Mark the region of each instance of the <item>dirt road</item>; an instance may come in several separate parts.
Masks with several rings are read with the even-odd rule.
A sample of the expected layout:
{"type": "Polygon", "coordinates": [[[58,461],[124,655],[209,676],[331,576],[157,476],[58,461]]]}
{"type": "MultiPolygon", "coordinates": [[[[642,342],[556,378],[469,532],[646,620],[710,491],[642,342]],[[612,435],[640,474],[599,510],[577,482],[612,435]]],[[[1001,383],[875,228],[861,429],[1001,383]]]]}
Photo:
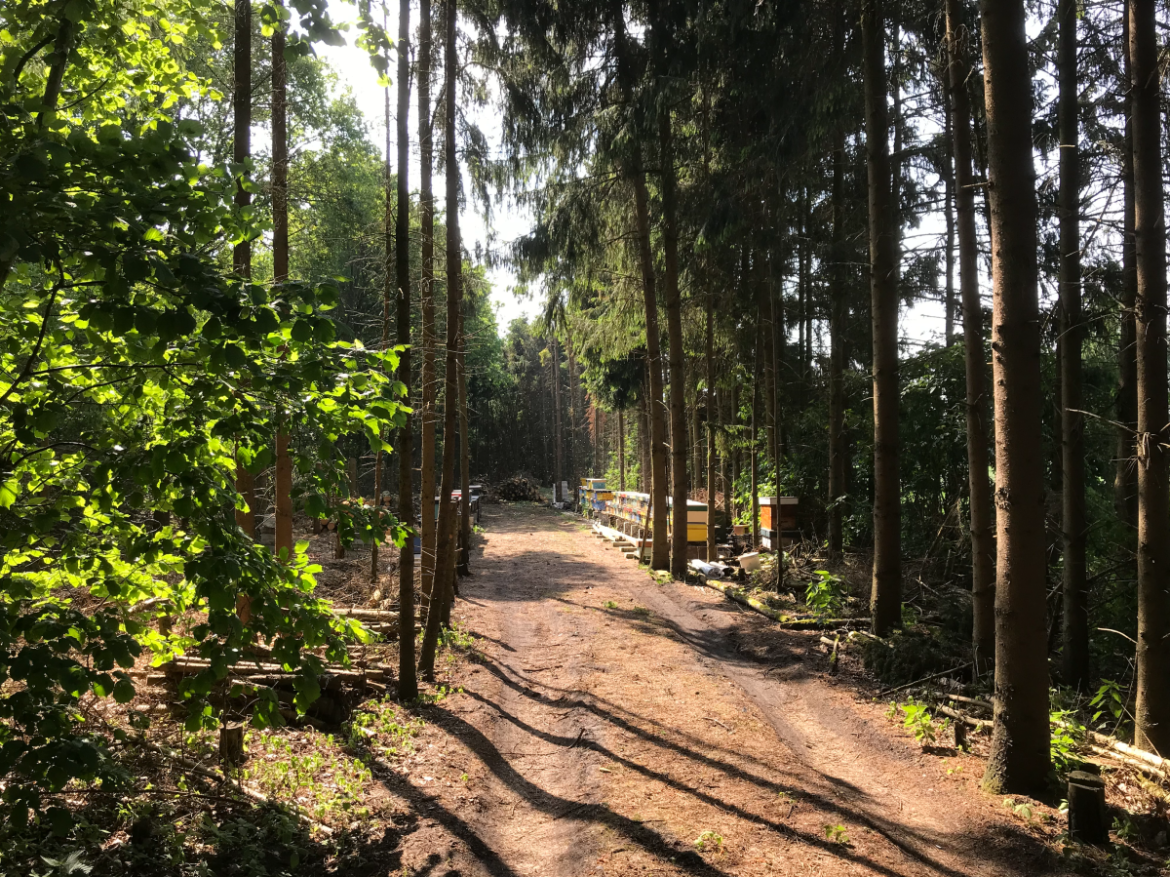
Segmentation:
{"type": "Polygon", "coordinates": [[[926,754],[874,705],[828,677],[816,634],[787,633],[708,589],[678,584],[660,585],[572,517],[531,506],[498,506],[485,509],[483,545],[455,616],[477,639],[478,660],[457,671],[464,692],[440,703],[434,716],[443,736],[422,775],[408,775],[413,797],[430,819],[404,843],[403,862],[417,874],[507,877],[655,874],[668,875],[1026,875],[1059,872],[1056,860],[997,799],[977,791],[981,763],[971,756],[926,754]]]}

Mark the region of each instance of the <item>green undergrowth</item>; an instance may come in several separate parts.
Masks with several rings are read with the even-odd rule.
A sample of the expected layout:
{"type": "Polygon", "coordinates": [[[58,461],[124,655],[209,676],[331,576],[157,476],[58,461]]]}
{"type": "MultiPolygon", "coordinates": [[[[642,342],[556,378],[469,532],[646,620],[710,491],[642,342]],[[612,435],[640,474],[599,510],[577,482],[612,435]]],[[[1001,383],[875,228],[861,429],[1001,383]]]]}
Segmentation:
{"type": "Polygon", "coordinates": [[[0,874],[40,877],[207,877],[301,877],[332,872],[350,839],[344,833],[328,838],[307,828],[294,813],[277,807],[259,806],[208,785],[187,791],[157,784],[146,777],[137,777],[134,788],[115,796],[99,790],[75,789],[72,825],[55,827],[46,819],[19,826],[9,821],[0,826],[0,874]]]}

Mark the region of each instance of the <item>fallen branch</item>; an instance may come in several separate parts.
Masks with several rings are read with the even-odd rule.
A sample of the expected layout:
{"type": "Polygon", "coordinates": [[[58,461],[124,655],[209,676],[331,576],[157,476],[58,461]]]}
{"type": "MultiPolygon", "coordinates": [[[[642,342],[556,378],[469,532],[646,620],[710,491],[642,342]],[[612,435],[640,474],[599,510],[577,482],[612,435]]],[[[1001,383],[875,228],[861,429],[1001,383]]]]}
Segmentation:
{"type": "Polygon", "coordinates": [[[1170,770],[1170,766],[1165,759],[1155,754],[1142,750],[1120,741],[1115,738],[1106,736],[1090,730],[1087,735],[1090,740],[1098,746],[1113,750],[1127,757],[1144,763],[1164,773],[1170,770]]]}
{"type": "MultiPolygon", "coordinates": [[[[281,665],[256,661],[242,661],[228,668],[229,672],[237,676],[255,676],[291,678],[301,675],[299,670],[285,670],[281,665]]],[[[331,676],[339,679],[363,682],[368,680],[383,681],[385,673],[381,668],[354,670],[327,664],[321,671],[321,676],[331,676]]],[[[211,662],[205,659],[181,658],[164,665],[167,674],[190,675],[201,672],[211,667],[211,662]]]]}
{"type": "Polygon", "coordinates": [[[869,619],[837,619],[793,618],[788,614],[772,608],[756,598],[751,596],[745,590],[725,581],[698,576],[699,581],[709,587],[718,590],[731,599],[775,621],[782,629],[799,630],[830,630],[852,625],[869,625],[869,619]]]}
{"type": "Polygon", "coordinates": [[[977,719],[959,711],[944,705],[938,705],[935,709],[939,713],[947,716],[963,724],[981,731],[985,732],[993,726],[992,720],[983,720],[977,719]]]}
{"type": "Polygon", "coordinates": [[[943,696],[949,700],[961,703],[964,703],[991,711],[994,709],[993,703],[988,701],[956,694],[947,693],[943,696]]]}
{"type": "Polygon", "coordinates": [[[906,684],[882,690],[875,696],[880,698],[893,693],[917,686],[929,681],[956,673],[971,666],[970,662],[964,664],[948,670],[939,672],[906,684]]]}
{"type": "Polygon", "coordinates": [[[1167,782],[1167,773],[1139,759],[1132,758],[1112,748],[1089,743],[1086,747],[1094,754],[1103,757],[1110,758],[1136,770],[1153,775],[1163,782],[1167,782]]]}

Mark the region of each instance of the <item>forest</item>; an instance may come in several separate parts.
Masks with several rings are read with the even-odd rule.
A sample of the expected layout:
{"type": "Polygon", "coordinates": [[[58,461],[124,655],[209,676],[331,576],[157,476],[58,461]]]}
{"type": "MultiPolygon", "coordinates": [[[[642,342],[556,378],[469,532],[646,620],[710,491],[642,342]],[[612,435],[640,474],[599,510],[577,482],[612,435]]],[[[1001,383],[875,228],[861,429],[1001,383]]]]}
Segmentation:
{"type": "Polygon", "coordinates": [[[1165,202],[1170,165],[1170,7],[1155,0],[152,0],[7,0],[0,16],[0,875],[374,875],[1147,874],[1170,872],[1170,396],[1165,202]]]}

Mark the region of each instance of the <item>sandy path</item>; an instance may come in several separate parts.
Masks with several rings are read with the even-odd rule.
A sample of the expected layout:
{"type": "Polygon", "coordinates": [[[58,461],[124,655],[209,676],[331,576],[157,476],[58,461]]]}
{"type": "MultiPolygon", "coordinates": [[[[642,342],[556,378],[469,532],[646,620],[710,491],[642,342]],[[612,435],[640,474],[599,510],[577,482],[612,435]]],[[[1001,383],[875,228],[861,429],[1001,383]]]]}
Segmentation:
{"type": "MultiPolygon", "coordinates": [[[[608,874],[762,875],[766,874],[1009,875],[1056,873],[1051,856],[994,800],[975,790],[978,759],[928,756],[870,705],[822,677],[824,659],[810,652],[816,635],[785,633],[708,589],[676,584],[660,585],[570,517],[529,506],[489,506],[484,513],[485,538],[456,614],[477,637],[481,660],[460,676],[465,693],[442,703],[436,720],[450,741],[443,755],[451,765],[447,780],[428,793],[437,824],[451,834],[440,866],[434,850],[411,849],[406,861],[427,861],[426,874],[544,877],[608,874]]],[[[413,839],[436,846],[434,831],[413,839]]]]}

